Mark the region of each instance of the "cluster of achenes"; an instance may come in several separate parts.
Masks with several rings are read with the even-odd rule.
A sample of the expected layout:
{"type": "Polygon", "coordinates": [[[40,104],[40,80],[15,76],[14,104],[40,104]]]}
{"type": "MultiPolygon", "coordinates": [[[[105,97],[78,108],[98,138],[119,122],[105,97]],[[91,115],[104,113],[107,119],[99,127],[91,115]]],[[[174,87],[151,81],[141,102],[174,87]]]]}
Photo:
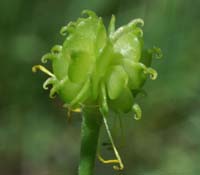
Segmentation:
{"type": "MultiPolygon", "coordinates": [[[[101,112],[108,134],[116,156],[118,160],[111,160],[105,161],[99,156],[100,160],[105,163],[119,163],[119,167],[115,167],[115,169],[123,169],[123,164],[112,139],[105,116],[109,113],[109,109],[118,113],[125,112],[134,111],[138,120],[141,116],[141,110],[138,104],[135,103],[135,97],[141,90],[149,74],[151,79],[157,78],[157,72],[150,67],[153,57],[157,58],[161,57],[161,52],[159,48],[143,49],[143,33],[141,29],[138,25],[143,26],[143,19],[136,19],[125,25],[115,30],[115,17],[112,16],[107,32],[101,18],[96,16],[95,12],[89,11],[83,11],[88,16],[85,18],[80,18],[75,22],[71,22],[66,26],[62,27],[61,34],[67,37],[62,45],[56,45],[52,48],[50,53],[45,54],[42,58],[42,62],[46,63],[48,59],[52,61],[53,74],[40,64],[33,67],[33,71],[39,69],[51,76],[43,84],[44,89],[48,89],[47,85],[52,85],[50,92],[50,97],[54,97],[55,92],[61,97],[64,102],[66,107],[71,110],[78,111],[77,109],[85,109],[85,107],[95,107],[101,112]]],[[[89,175],[92,171],[92,167],[96,153],[96,147],[99,129],[95,129],[95,125],[99,128],[97,122],[89,117],[87,113],[83,121],[81,155],[81,159],[79,169],[80,174],[89,175]],[[88,145],[90,148],[90,153],[88,153],[88,145]]]]}
{"type": "Polygon", "coordinates": [[[67,37],[62,45],[56,45],[52,48],[50,53],[45,54],[42,58],[42,62],[46,63],[48,59],[52,61],[53,74],[41,65],[37,65],[33,67],[33,71],[39,69],[50,75],[43,85],[44,89],[47,89],[47,85],[52,84],[52,88],[50,92],[50,97],[53,97],[56,92],[59,95],[67,106],[71,109],[82,108],[83,106],[93,104],[98,105],[103,113],[107,113],[109,109],[119,112],[127,112],[131,110],[136,110],[140,107],[134,103],[134,99],[138,92],[140,92],[143,85],[149,73],[152,79],[156,78],[157,74],[155,70],[149,67],[153,57],[160,57],[161,54],[160,49],[156,48],[145,50],[143,48],[143,33],[140,27],[136,26],[139,25],[143,26],[143,19],[136,19],[125,25],[115,30],[115,17],[112,16],[107,32],[101,18],[96,16],[94,12],[86,10],[82,14],[88,14],[88,18],[80,18],[75,22],[70,22],[68,25],[61,28],[61,34],[67,37]]]}

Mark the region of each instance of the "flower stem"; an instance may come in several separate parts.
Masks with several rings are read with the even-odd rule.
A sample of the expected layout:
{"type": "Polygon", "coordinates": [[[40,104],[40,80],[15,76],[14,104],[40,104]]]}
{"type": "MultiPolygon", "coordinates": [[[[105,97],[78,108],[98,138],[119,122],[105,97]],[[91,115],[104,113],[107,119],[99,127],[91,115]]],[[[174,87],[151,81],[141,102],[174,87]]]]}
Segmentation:
{"type": "Polygon", "coordinates": [[[98,108],[92,108],[94,107],[88,108],[87,107],[83,109],[82,127],[81,132],[81,145],[80,158],[79,171],[79,175],[92,175],[94,167],[96,155],[98,142],[100,128],[102,123],[102,117],[100,112],[98,108]]]}

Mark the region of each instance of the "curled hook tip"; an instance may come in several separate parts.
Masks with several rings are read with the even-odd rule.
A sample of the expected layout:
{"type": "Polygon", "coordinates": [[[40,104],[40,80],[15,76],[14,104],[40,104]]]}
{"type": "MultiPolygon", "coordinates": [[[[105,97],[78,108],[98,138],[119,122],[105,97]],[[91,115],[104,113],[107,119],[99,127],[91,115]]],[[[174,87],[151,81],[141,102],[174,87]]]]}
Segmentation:
{"type": "Polygon", "coordinates": [[[93,11],[85,9],[86,10],[83,10],[81,14],[84,15],[88,15],[90,17],[96,17],[96,15],[93,11]]]}
{"type": "Polygon", "coordinates": [[[48,60],[51,60],[55,57],[50,53],[46,53],[48,54],[43,55],[41,59],[42,64],[43,63],[47,63],[48,60]]]}
{"type": "Polygon", "coordinates": [[[158,74],[156,70],[152,68],[145,68],[144,71],[145,74],[149,74],[150,75],[150,79],[153,80],[155,80],[157,78],[158,74]]]}
{"type": "Polygon", "coordinates": [[[49,88],[48,87],[49,83],[45,81],[43,84],[43,89],[48,90],[49,88]]]}
{"type": "Polygon", "coordinates": [[[60,29],[60,33],[62,36],[66,36],[68,34],[72,33],[74,30],[76,26],[76,22],[69,22],[69,24],[65,26],[64,26],[60,29]]]}
{"type": "Polygon", "coordinates": [[[143,37],[143,32],[144,31],[140,30],[139,35],[141,37],[143,37]]]}
{"type": "Polygon", "coordinates": [[[47,63],[47,59],[45,54],[43,57],[42,55],[41,62],[43,63],[47,63]]]}
{"type": "Polygon", "coordinates": [[[158,74],[156,70],[152,68],[148,68],[148,73],[150,74],[150,78],[153,80],[155,80],[157,78],[158,74]]]}
{"type": "Polygon", "coordinates": [[[135,34],[139,36],[139,37],[143,37],[143,32],[141,28],[136,28],[135,30],[135,34]]]}
{"type": "Polygon", "coordinates": [[[154,55],[156,59],[161,59],[163,57],[162,50],[159,48],[157,48],[157,50],[155,54],[154,55]]]}
{"type": "Polygon", "coordinates": [[[134,118],[136,120],[140,120],[142,116],[142,111],[139,105],[138,104],[134,104],[132,108],[133,112],[135,113],[134,118]]]}
{"type": "Polygon", "coordinates": [[[53,99],[57,96],[54,95],[52,96],[48,96],[52,99],[53,99]]]}
{"type": "Polygon", "coordinates": [[[127,25],[129,26],[133,26],[139,24],[140,24],[142,28],[144,26],[144,22],[143,19],[139,18],[138,18],[133,20],[127,25]]]}
{"type": "Polygon", "coordinates": [[[144,22],[143,19],[139,18],[138,17],[137,22],[141,24],[141,26],[144,26],[144,22]]]}
{"type": "Polygon", "coordinates": [[[142,117],[135,114],[134,117],[135,120],[140,120],[141,118],[142,117]]]}
{"type": "Polygon", "coordinates": [[[60,33],[63,37],[64,36],[67,34],[67,30],[68,26],[63,26],[62,28],[61,26],[60,33]]]}
{"type": "Polygon", "coordinates": [[[151,49],[149,49],[149,54],[152,54],[152,58],[153,57],[157,59],[161,59],[163,57],[162,50],[159,48],[155,46],[151,49]]]}
{"type": "Polygon", "coordinates": [[[49,97],[53,99],[54,98],[57,96],[55,95],[58,89],[57,86],[54,85],[51,89],[50,92],[49,97]]]}
{"type": "Polygon", "coordinates": [[[50,88],[46,87],[48,86],[43,84],[43,88],[44,90],[48,90],[50,88]]]}
{"type": "Polygon", "coordinates": [[[55,92],[52,94],[50,93],[49,97],[52,99],[54,99],[56,97],[55,92]]]}
{"type": "Polygon", "coordinates": [[[157,75],[150,75],[151,80],[156,80],[157,79],[157,75]]]}
{"type": "Polygon", "coordinates": [[[113,169],[118,171],[119,169],[119,167],[115,165],[114,164],[113,169]]]}
{"type": "Polygon", "coordinates": [[[53,55],[58,54],[62,51],[62,46],[60,45],[56,45],[52,47],[51,50],[52,54],[55,54],[53,55]]]}
{"type": "Polygon", "coordinates": [[[41,62],[45,64],[46,62],[47,64],[47,59],[45,59],[41,58],[41,62]]]}
{"type": "Polygon", "coordinates": [[[114,165],[113,168],[114,170],[119,171],[123,170],[125,168],[123,167],[119,167],[121,166],[114,165]]]}
{"type": "Polygon", "coordinates": [[[37,72],[37,65],[36,65],[32,67],[32,72],[35,72],[33,73],[37,72]]]}
{"type": "Polygon", "coordinates": [[[49,90],[48,85],[52,84],[52,85],[58,80],[54,77],[51,77],[47,79],[43,84],[43,89],[47,90],[48,88],[49,90]]]}

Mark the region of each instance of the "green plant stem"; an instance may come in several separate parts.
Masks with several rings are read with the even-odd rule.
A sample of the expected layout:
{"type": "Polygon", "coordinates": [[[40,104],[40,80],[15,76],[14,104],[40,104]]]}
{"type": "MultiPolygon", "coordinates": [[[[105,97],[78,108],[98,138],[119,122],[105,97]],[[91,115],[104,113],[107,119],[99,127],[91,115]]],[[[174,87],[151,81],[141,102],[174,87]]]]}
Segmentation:
{"type": "Polygon", "coordinates": [[[98,142],[100,128],[102,123],[102,117],[100,112],[98,108],[90,107],[92,108],[84,108],[83,111],[82,123],[81,136],[81,145],[80,158],[79,171],[79,175],[92,175],[94,167],[96,155],[98,142]]]}

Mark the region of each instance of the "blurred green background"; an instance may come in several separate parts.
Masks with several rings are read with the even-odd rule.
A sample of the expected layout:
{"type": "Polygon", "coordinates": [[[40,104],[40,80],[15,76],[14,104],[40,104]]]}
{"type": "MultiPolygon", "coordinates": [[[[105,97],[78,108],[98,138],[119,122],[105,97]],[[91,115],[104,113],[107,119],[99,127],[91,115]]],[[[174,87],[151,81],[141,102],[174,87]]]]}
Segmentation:
{"type": "MultiPolygon", "coordinates": [[[[118,26],[128,23],[131,19],[141,17],[145,22],[144,30],[145,44],[148,48],[154,45],[161,47],[164,55],[163,60],[155,60],[152,66],[158,70],[159,76],[156,81],[148,81],[144,89],[149,93],[146,97],[140,96],[138,99],[143,109],[143,119],[135,122],[131,114],[121,116],[121,125],[118,117],[111,117],[110,123],[115,140],[125,164],[124,175],[200,175],[200,77],[200,44],[199,40],[200,28],[200,0],[191,1],[183,0],[42,0],[0,0],[0,7],[0,84],[0,175],[76,175],[79,157],[81,115],[73,114],[71,123],[67,123],[67,111],[62,107],[62,103],[57,97],[54,101],[48,98],[48,91],[42,90],[42,83],[47,77],[42,73],[32,74],[31,69],[32,65],[40,63],[41,56],[50,50],[51,46],[57,43],[62,43],[64,39],[59,33],[60,28],[72,20],[76,20],[84,8],[93,10],[104,19],[106,26],[112,14],[116,15],[118,26]]],[[[120,174],[113,171],[111,165],[103,165],[97,162],[95,174],[113,175],[120,174]]],[[[102,147],[104,156],[108,158],[113,157],[113,153],[102,147]]],[[[108,140],[103,128],[102,141],[108,140]]]]}

